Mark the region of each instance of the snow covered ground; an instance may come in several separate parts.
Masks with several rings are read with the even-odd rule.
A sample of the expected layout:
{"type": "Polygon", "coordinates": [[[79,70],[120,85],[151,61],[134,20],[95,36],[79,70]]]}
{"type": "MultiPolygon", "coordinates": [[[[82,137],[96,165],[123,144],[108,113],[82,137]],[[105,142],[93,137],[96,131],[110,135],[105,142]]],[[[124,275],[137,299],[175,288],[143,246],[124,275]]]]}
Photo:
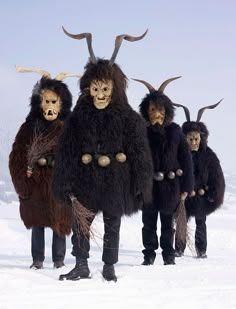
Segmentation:
{"type": "MultiPolygon", "coordinates": [[[[93,227],[97,235],[95,239],[91,241],[91,247],[89,265],[92,275],[92,279],[76,281],[58,281],[59,275],[72,269],[74,265],[74,257],[70,254],[71,250],[70,236],[67,240],[67,253],[65,261],[66,266],[61,269],[53,269],[51,258],[51,238],[52,234],[50,229],[46,229],[46,257],[43,270],[28,269],[31,263],[30,243],[31,231],[25,229],[19,215],[19,205],[17,201],[9,203],[0,202],[0,309],[54,308],[58,309],[71,308],[123,308],[151,308],[212,309],[227,309],[236,308],[236,184],[235,177],[226,176],[227,187],[224,204],[220,210],[208,217],[207,223],[208,227],[208,258],[203,260],[195,259],[195,253],[188,248],[184,257],[176,259],[176,265],[168,266],[163,265],[160,248],[157,252],[157,257],[154,266],[141,266],[142,254],[141,230],[142,226],[140,213],[130,218],[124,218],[121,225],[120,256],[116,268],[118,283],[103,281],[101,273],[103,264],[101,260],[102,252],[102,242],[103,228],[102,219],[99,215],[94,223],[93,227]]],[[[195,227],[193,219],[189,226],[193,236],[195,227]]]]}

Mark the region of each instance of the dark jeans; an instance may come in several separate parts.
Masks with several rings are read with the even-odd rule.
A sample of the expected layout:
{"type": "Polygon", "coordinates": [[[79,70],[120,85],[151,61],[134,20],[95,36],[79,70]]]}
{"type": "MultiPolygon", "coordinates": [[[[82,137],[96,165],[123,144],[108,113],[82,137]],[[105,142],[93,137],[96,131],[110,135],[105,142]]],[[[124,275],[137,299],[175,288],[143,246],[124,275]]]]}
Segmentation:
{"type": "Polygon", "coordinates": [[[143,224],[142,233],[143,245],[145,249],[142,251],[145,257],[151,257],[155,258],[156,256],[155,250],[157,250],[159,246],[157,232],[157,228],[158,214],[160,215],[161,227],[160,246],[162,250],[162,256],[164,261],[170,258],[174,257],[173,238],[174,231],[173,228],[173,214],[169,214],[167,215],[159,212],[153,208],[148,209],[144,209],[142,212],[142,220],[143,224]]]}
{"type": "Polygon", "coordinates": [[[206,216],[205,216],[201,218],[195,218],[196,225],[195,238],[195,247],[197,252],[205,253],[207,248],[207,233],[206,220],[206,216]]]}
{"type": "MultiPolygon", "coordinates": [[[[33,261],[39,261],[43,262],[45,258],[45,228],[41,227],[33,227],[32,229],[31,244],[31,250],[33,261]]],[[[52,248],[52,258],[53,262],[62,261],[64,261],[66,250],[66,241],[65,237],[61,237],[59,236],[54,232],[53,231],[52,248]]]]}
{"type": "MultiPolygon", "coordinates": [[[[207,231],[206,220],[206,216],[199,218],[195,218],[196,227],[195,234],[195,248],[197,252],[205,253],[207,248],[207,231]]],[[[184,252],[184,251],[186,247],[186,242],[179,242],[178,239],[175,239],[175,245],[176,251],[179,251],[184,252]]]]}
{"type": "MultiPolygon", "coordinates": [[[[104,229],[103,246],[103,250],[102,261],[107,264],[113,264],[117,263],[118,259],[119,247],[119,241],[120,231],[121,217],[117,217],[109,215],[103,212],[104,229]]],[[[77,224],[74,224],[73,229],[73,234],[71,239],[73,247],[72,251],[72,255],[74,255],[77,260],[89,258],[90,244],[90,239],[82,234],[77,235],[77,224]]],[[[93,219],[90,223],[92,224],[93,219]]]]}

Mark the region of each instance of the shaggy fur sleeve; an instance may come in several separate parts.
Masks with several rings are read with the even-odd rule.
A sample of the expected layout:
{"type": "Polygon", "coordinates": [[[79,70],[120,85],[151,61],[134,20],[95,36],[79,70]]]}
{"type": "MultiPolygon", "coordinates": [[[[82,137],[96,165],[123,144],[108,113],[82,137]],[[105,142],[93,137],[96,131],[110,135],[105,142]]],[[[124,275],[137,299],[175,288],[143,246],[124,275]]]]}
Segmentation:
{"type": "Polygon", "coordinates": [[[225,189],[225,181],[222,169],[220,163],[220,162],[216,154],[208,147],[207,148],[208,158],[209,162],[208,171],[208,182],[207,184],[208,188],[207,193],[207,197],[209,201],[215,204],[215,208],[216,210],[219,206],[223,204],[224,195],[225,189]]]}
{"type": "Polygon", "coordinates": [[[76,135],[72,133],[76,131],[73,119],[70,118],[66,121],[64,130],[59,140],[59,141],[55,157],[55,164],[53,169],[52,180],[52,189],[55,199],[64,203],[68,204],[69,200],[69,194],[73,192],[74,182],[75,175],[76,175],[78,155],[78,143],[76,135]]]}
{"type": "Polygon", "coordinates": [[[27,170],[27,152],[29,147],[32,142],[33,130],[29,123],[24,123],[20,128],[15,138],[9,157],[9,168],[13,184],[16,191],[19,196],[24,199],[31,196],[33,186],[35,186],[35,182],[34,177],[28,178],[26,174],[27,170]]]}
{"type": "Polygon", "coordinates": [[[134,197],[140,195],[145,204],[149,204],[152,199],[153,168],[152,159],[151,153],[147,137],[147,130],[145,124],[143,120],[136,112],[132,111],[131,116],[130,114],[127,121],[125,141],[126,139],[126,152],[129,163],[131,167],[131,191],[134,197]]]}
{"type": "Polygon", "coordinates": [[[181,177],[181,193],[186,192],[190,195],[194,188],[194,184],[193,165],[191,151],[186,139],[186,138],[182,132],[180,132],[180,140],[178,150],[178,160],[180,164],[181,169],[183,170],[183,174],[181,177]]]}

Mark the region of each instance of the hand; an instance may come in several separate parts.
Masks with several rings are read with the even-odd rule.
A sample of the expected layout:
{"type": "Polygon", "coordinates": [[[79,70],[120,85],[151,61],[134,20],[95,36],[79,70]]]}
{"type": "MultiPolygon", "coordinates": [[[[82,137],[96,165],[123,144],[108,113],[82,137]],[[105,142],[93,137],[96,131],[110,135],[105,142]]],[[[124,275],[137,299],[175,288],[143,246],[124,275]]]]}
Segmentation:
{"type": "Polygon", "coordinates": [[[181,193],[180,197],[181,201],[185,201],[186,197],[187,199],[188,193],[186,192],[182,192],[184,193],[181,193]]]}

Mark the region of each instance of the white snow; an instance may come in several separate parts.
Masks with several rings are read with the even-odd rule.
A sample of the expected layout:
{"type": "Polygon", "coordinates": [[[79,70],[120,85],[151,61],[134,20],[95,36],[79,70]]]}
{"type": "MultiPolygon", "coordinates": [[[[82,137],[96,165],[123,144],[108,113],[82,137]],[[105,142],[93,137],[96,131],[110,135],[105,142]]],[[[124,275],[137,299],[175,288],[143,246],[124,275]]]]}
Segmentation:
{"type": "MultiPolygon", "coordinates": [[[[187,247],[184,257],[176,258],[176,265],[164,266],[160,249],[158,249],[155,264],[151,266],[141,266],[142,259],[141,220],[141,213],[122,220],[120,243],[120,250],[119,261],[116,265],[116,271],[118,278],[117,283],[104,281],[101,274],[103,264],[101,259],[102,253],[102,243],[103,229],[102,216],[97,216],[92,229],[97,233],[95,239],[91,240],[91,246],[89,264],[92,278],[78,281],[58,281],[59,274],[68,272],[74,267],[75,261],[71,253],[71,242],[69,236],[67,240],[66,266],[61,269],[53,269],[51,258],[51,238],[52,234],[50,229],[46,229],[46,257],[43,270],[28,269],[32,261],[30,251],[31,231],[25,229],[19,215],[19,202],[13,202],[9,204],[0,202],[0,309],[53,308],[59,309],[70,308],[104,308],[118,308],[122,309],[129,308],[155,308],[222,309],[236,308],[236,206],[236,193],[226,191],[224,205],[216,212],[208,217],[207,221],[208,231],[208,248],[207,252],[208,258],[200,260],[195,257],[195,253],[187,247]]],[[[190,221],[189,227],[193,239],[195,226],[194,220],[190,221]]],[[[227,180],[229,183],[231,178],[227,176],[227,180]]]]}

